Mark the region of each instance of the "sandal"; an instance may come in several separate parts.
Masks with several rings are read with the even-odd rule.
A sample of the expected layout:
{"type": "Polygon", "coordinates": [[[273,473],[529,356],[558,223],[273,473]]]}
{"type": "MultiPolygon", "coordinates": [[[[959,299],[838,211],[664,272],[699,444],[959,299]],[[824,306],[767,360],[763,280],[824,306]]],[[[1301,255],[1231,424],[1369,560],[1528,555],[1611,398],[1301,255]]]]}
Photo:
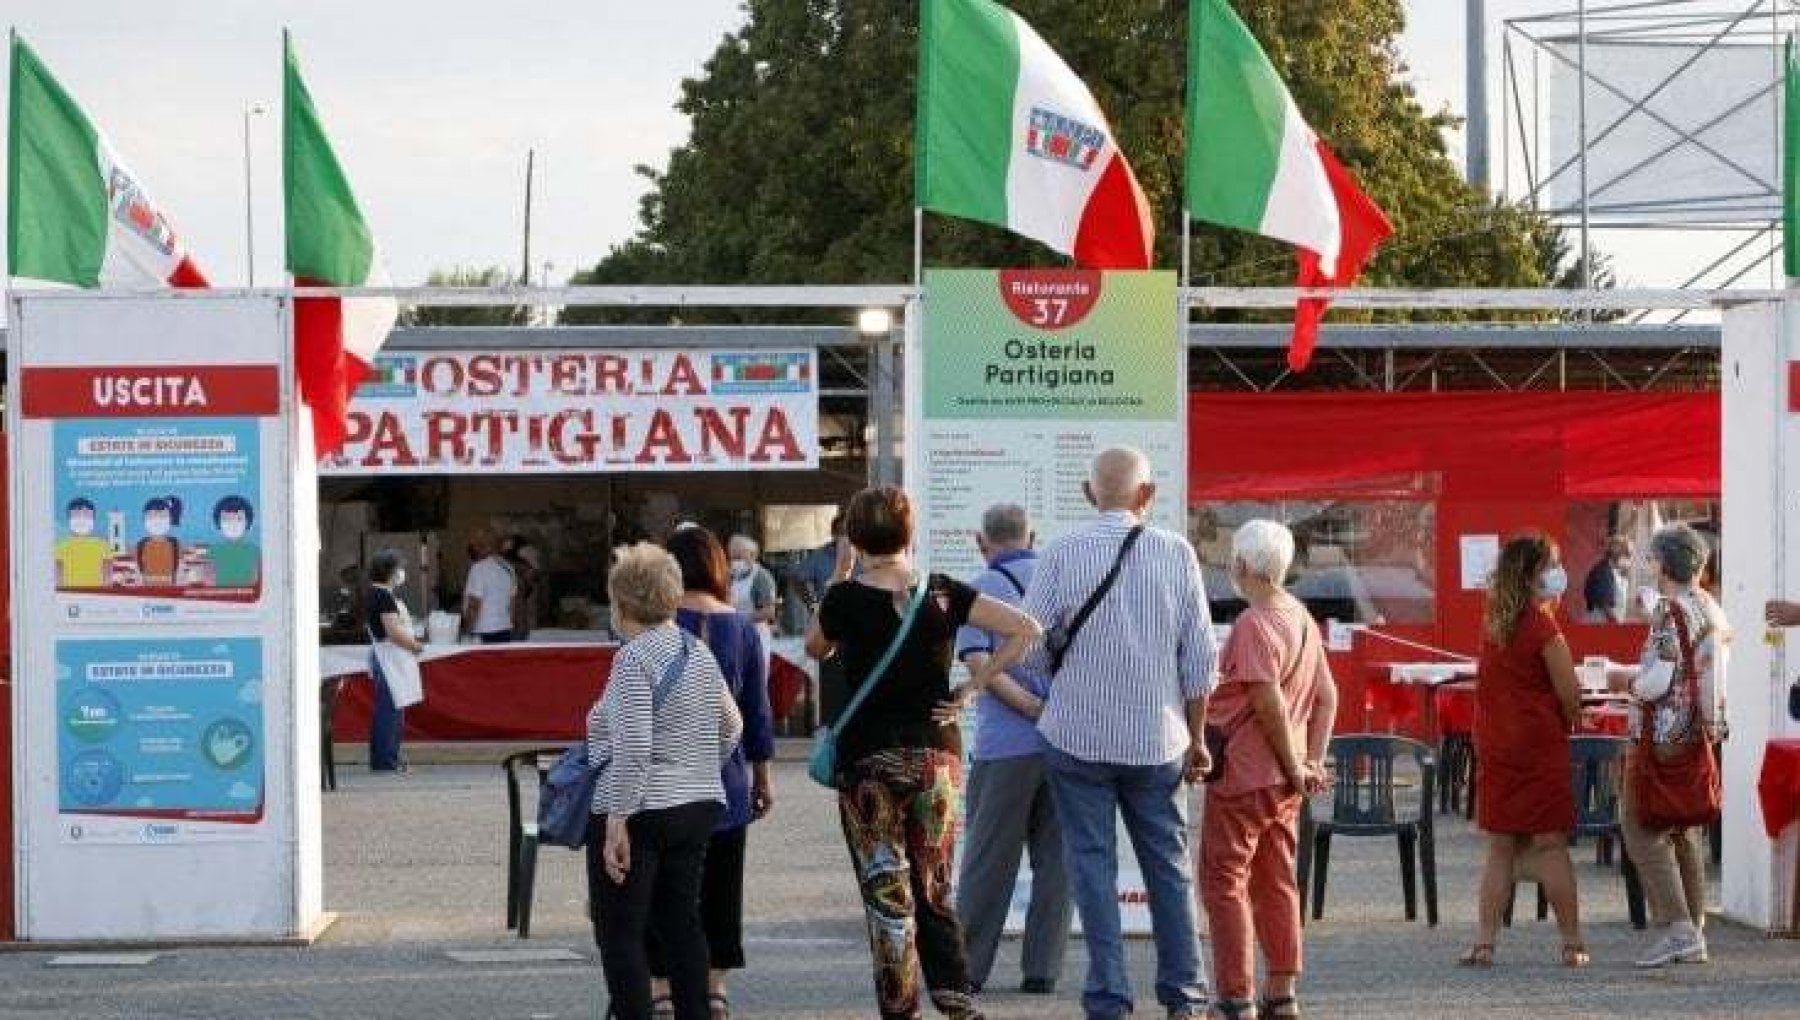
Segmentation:
{"type": "Polygon", "coordinates": [[[730,1001],[728,996],[722,993],[716,993],[708,995],[709,1012],[711,1020],[731,1020],[732,1014],[730,1001]]]}
{"type": "Polygon", "coordinates": [[[1279,997],[1263,997],[1258,1004],[1258,1017],[1262,1020],[1295,1020],[1302,1015],[1296,996],[1290,995],[1279,997]]]}
{"type": "Polygon", "coordinates": [[[1591,956],[1583,943],[1562,945],[1561,956],[1563,967],[1571,969],[1580,969],[1587,968],[1591,963],[1591,956]]]}
{"type": "Polygon", "coordinates": [[[651,1017],[655,1020],[673,1020],[675,1013],[672,998],[666,995],[653,998],[651,1002],[651,1017]]]}
{"type": "Polygon", "coordinates": [[[1257,1020],[1257,1005],[1249,1000],[1219,999],[1212,1002],[1212,1008],[1225,1020],[1257,1020]]]}
{"type": "Polygon", "coordinates": [[[1483,969],[1490,968],[1494,965],[1494,952],[1495,948],[1493,944],[1476,944],[1464,955],[1458,959],[1459,966],[1483,969]]]}

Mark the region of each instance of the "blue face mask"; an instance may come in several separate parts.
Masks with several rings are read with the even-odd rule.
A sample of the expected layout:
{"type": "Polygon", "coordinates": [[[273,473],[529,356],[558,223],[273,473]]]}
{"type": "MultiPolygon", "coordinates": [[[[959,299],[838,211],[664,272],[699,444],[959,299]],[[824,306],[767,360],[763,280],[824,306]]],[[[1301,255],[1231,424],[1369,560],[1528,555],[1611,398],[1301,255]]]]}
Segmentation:
{"type": "Polygon", "coordinates": [[[1540,577],[1537,588],[1540,597],[1551,600],[1560,600],[1566,595],[1568,588],[1568,577],[1566,571],[1560,566],[1556,566],[1549,569],[1540,577]]]}

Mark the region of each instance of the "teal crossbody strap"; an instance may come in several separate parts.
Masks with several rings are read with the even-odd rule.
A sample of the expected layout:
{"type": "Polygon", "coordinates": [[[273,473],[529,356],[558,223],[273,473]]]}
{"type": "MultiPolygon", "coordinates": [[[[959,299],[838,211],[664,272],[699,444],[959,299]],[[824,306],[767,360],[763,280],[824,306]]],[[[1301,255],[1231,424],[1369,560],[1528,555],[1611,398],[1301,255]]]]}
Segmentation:
{"type": "Polygon", "coordinates": [[[832,728],[834,732],[841,731],[848,723],[884,676],[902,646],[929,587],[929,576],[919,582],[894,638],[843,711],[832,728]]]}

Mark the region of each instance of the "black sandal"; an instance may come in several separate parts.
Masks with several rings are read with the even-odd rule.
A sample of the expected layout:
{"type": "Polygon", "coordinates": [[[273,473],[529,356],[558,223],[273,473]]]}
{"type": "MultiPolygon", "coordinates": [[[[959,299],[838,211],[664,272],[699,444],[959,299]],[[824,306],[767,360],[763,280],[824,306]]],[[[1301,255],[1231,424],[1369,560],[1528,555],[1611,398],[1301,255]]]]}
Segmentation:
{"type": "Polygon", "coordinates": [[[1212,1003],[1212,1008],[1216,1011],[1226,1020],[1257,1020],[1257,1005],[1249,1000],[1218,999],[1212,1003]]]}
{"type": "Polygon", "coordinates": [[[1297,997],[1291,995],[1280,997],[1265,997],[1259,1001],[1258,1015],[1261,1020],[1295,1020],[1302,1016],[1297,997]]]}
{"type": "Polygon", "coordinates": [[[722,993],[715,993],[708,996],[710,1020],[731,1020],[732,1012],[729,997],[722,993]]]}
{"type": "Polygon", "coordinates": [[[675,1012],[671,996],[659,996],[653,998],[651,1002],[651,1017],[655,1020],[673,1020],[675,1012]]]}

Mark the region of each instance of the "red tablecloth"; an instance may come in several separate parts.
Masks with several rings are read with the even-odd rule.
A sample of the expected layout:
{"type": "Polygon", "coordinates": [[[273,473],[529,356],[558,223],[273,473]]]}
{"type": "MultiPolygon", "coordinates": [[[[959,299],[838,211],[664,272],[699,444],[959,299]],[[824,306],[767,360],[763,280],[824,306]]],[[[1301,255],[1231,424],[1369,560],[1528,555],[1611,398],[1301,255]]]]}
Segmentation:
{"type": "MultiPolygon", "coordinates": [[[[526,643],[424,662],[421,667],[426,700],[406,710],[404,734],[409,740],[576,740],[584,736],[586,715],[604,687],[616,646],[538,647],[526,643]]],[[[366,673],[347,676],[335,715],[334,738],[347,741],[367,740],[374,693],[366,673]]],[[[775,720],[788,717],[807,685],[807,674],[783,658],[771,656],[770,697],[775,720]]]]}
{"type": "Polygon", "coordinates": [[[1785,828],[1800,816],[1800,739],[1771,740],[1766,747],[1758,783],[1758,793],[1765,827],[1770,840],[1778,839],[1785,828]]]}

